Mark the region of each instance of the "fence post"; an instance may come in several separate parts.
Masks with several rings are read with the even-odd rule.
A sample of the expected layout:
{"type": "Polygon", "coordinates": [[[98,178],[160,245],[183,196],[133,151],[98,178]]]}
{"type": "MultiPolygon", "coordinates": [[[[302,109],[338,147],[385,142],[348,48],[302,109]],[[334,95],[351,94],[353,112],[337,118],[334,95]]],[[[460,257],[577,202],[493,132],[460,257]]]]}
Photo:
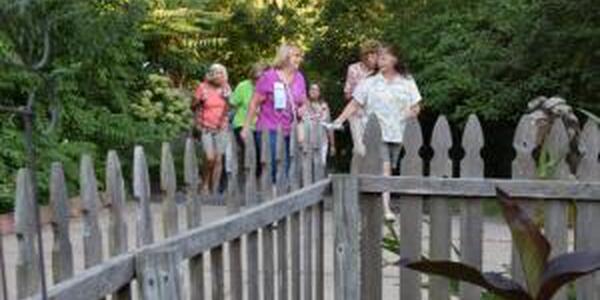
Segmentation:
{"type": "MultiPolygon", "coordinates": [[[[532,154],[536,147],[534,132],[534,126],[532,119],[525,115],[520,120],[514,135],[513,146],[516,152],[516,156],[512,164],[512,179],[536,179],[536,166],[532,156],[532,154]]],[[[519,255],[514,245],[513,244],[511,259],[511,274],[513,279],[520,283],[524,284],[524,275],[522,270],[522,266],[519,255]]],[[[519,205],[531,216],[533,216],[535,205],[530,202],[532,201],[519,201],[519,205]]]]}
{"type": "MultiPolygon", "coordinates": [[[[596,203],[582,201],[577,203],[577,216],[575,244],[576,251],[600,251],[600,217],[600,205],[596,203]]],[[[592,120],[588,120],[579,138],[580,145],[583,155],[577,170],[577,176],[578,180],[589,182],[595,182],[600,181],[600,165],[598,161],[598,156],[600,152],[600,133],[596,124],[592,120]]],[[[597,273],[582,278],[576,282],[577,299],[585,299],[596,300],[600,299],[599,285],[600,281],[600,277],[597,273]]]]}
{"type": "MultiPolygon", "coordinates": [[[[400,228],[402,241],[400,244],[400,257],[416,259],[421,256],[422,249],[421,245],[422,235],[422,217],[423,201],[422,197],[403,196],[400,202],[400,228]]],[[[407,123],[404,136],[404,145],[406,152],[401,165],[401,174],[409,176],[423,176],[423,161],[419,155],[419,151],[423,144],[422,130],[417,118],[410,118],[407,123]]],[[[401,282],[400,287],[401,298],[406,299],[421,300],[421,277],[420,273],[404,268],[400,268],[400,278],[401,282]]]]}
{"type": "MultiPolygon", "coordinates": [[[[545,204],[544,231],[552,247],[551,257],[555,257],[568,251],[568,233],[567,210],[567,205],[565,201],[550,201],[545,204]]],[[[553,179],[560,179],[567,180],[572,179],[569,168],[566,162],[565,158],[569,150],[569,139],[564,124],[561,119],[556,119],[548,137],[547,136],[545,146],[552,160],[556,161],[556,163],[553,174],[551,175],[553,179]]],[[[567,300],[566,288],[562,288],[557,294],[554,299],[561,300],[567,300]]]]}
{"type": "MultiPolygon", "coordinates": [[[[116,151],[111,150],[108,154],[106,169],[106,194],[110,209],[109,229],[108,233],[109,237],[109,246],[110,256],[112,257],[128,252],[127,215],[124,181],[122,176],[121,165],[116,151]]],[[[114,294],[112,299],[125,300],[131,299],[130,285],[126,285],[114,294]]]]}
{"type": "Polygon", "coordinates": [[[335,251],[334,262],[334,299],[339,300],[362,300],[360,292],[360,227],[359,195],[358,184],[358,178],[354,176],[336,176],[333,182],[334,199],[333,204],[333,217],[335,234],[334,239],[334,247],[335,251]]]}
{"type": "MultiPolygon", "coordinates": [[[[239,164],[237,143],[233,131],[229,131],[231,146],[231,156],[227,159],[230,163],[230,169],[228,170],[227,203],[227,208],[228,214],[235,214],[240,211],[241,203],[239,189],[239,164]]],[[[230,286],[230,290],[231,299],[236,300],[243,300],[242,263],[242,242],[241,238],[236,238],[229,242],[230,286]]]]}
{"type": "Polygon", "coordinates": [[[68,195],[65,182],[64,172],[61,163],[53,163],[51,169],[50,201],[52,212],[53,245],[52,252],[52,271],[53,279],[55,284],[59,283],[73,276],[73,258],[72,247],[70,239],[69,224],[70,213],[67,200],[68,195]]]}
{"type": "Polygon", "coordinates": [[[178,265],[181,260],[179,254],[174,247],[170,249],[153,252],[142,252],[136,258],[136,276],[138,280],[140,288],[140,295],[143,300],[162,300],[166,299],[173,300],[181,300],[181,284],[178,265]]]}
{"type": "MultiPolygon", "coordinates": [[[[245,202],[247,206],[252,207],[258,205],[256,170],[256,146],[254,137],[252,133],[247,135],[245,143],[245,170],[246,174],[245,202]]],[[[258,245],[258,231],[252,231],[247,236],[247,260],[248,264],[247,268],[248,280],[248,300],[259,300],[259,288],[260,286],[258,260],[259,262],[258,245]]],[[[261,170],[264,172],[269,172],[269,168],[261,170]]]]}
{"type": "Polygon", "coordinates": [[[32,296],[39,291],[40,285],[40,276],[39,269],[38,252],[35,241],[35,221],[32,182],[30,171],[24,168],[19,170],[17,177],[15,207],[15,226],[18,243],[18,257],[16,269],[17,281],[17,299],[23,299],[32,296]]]}
{"type": "MultiPolygon", "coordinates": [[[[360,209],[360,265],[360,274],[361,299],[382,299],[382,250],[381,243],[383,234],[382,230],[383,222],[383,205],[381,195],[370,195],[361,198],[358,204],[360,209]]],[[[365,144],[367,154],[358,164],[358,174],[383,175],[383,159],[381,156],[382,135],[379,123],[375,116],[371,115],[367,124],[363,140],[365,144]]]]}
{"type": "MultiPolygon", "coordinates": [[[[450,260],[452,216],[448,199],[443,197],[432,197],[430,201],[430,258],[434,260],[450,260]]],[[[431,146],[434,151],[434,155],[431,161],[431,176],[446,178],[452,177],[452,162],[449,157],[449,151],[452,146],[452,138],[449,125],[445,116],[440,116],[437,121],[434,128],[431,142],[431,146]]],[[[450,296],[450,287],[448,279],[440,276],[430,276],[430,283],[429,294],[431,299],[440,300],[447,300],[450,296]]]]}
{"type": "MultiPolygon", "coordinates": [[[[479,269],[482,269],[483,242],[483,221],[482,202],[478,199],[463,200],[461,212],[461,230],[460,237],[461,261],[479,269]]],[[[481,157],[480,152],[484,145],[484,136],[478,119],[475,115],[471,115],[466,126],[463,134],[462,145],[465,152],[465,156],[461,163],[460,176],[464,178],[484,178],[484,163],[481,157]]],[[[465,283],[461,283],[460,290],[461,299],[468,300],[475,300],[481,298],[481,289],[476,286],[465,283]]]]}
{"type": "Polygon", "coordinates": [[[137,234],[137,248],[152,243],[154,239],[152,217],[150,206],[150,181],[146,159],[143,147],[137,145],[134,150],[134,172],[133,176],[134,180],[133,185],[133,195],[137,202],[137,224],[136,228],[137,234]]]}
{"type": "MultiPolygon", "coordinates": [[[[278,221],[277,228],[277,244],[278,266],[277,270],[278,278],[278,289],[279,295],[278,299],[288,299],[288,249],[287,245],[288,241],[288,236],[289,220],[287,217],[278,221]]],[[[277,133],[277,170],[278,168],[276,195],[277,196],[287,193],[289,189],[291,172],[286,169],[286,155],[284,134],[281,126],[279,126],[277,133]]]]}
{"type": "Polygon", "coordinates": [[[102,234],[100,230],[98,219],[98,208],[99,198],[96,179],[92,157],[89,155],[83,155],[80,168],[80,176],[81,196],[83,216],[83,231],[85,268],[90,268],[102,262],[102,234]]]}

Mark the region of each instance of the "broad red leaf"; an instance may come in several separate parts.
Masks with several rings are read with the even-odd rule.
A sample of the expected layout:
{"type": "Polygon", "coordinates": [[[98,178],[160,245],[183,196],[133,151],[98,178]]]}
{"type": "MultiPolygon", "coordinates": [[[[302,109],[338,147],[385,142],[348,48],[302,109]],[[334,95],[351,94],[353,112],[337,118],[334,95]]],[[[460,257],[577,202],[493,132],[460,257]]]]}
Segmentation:
{"type": "Polygon", "coordinates": [[[528,290],[531,295],[535,295],[539,292],[543,273],[551,250],[549,242],[542,234],[539,229],[515,201],[513,201],[503,190],[496,188],[497,193],[504,217],[510,229],[513,241],[518,251],[522,263],[528,290]]]}
{"type": "Polygon", "coordinates": [[[548,264],[546,270],[543,275],[542,283],[540,291],[536,300],[548,300],[564,285],[580,277],[591,273],[600,269],[600,253],[579,252],[560,255],[552,259],[548,264]]]}
{"type": "Polygon", "coordinates": [[[424,259],[420,261],[412,261],[408,259],[401,259],[400,265],[407,268],[429,274],[438,275],[474,284],[483,288],[490,292],[506,299],[532,300],[533,298],[525,291],[521,285],[516,282],[497,273],[483,273],[473,267],[460,263],[449,261],[432,261],[424,259]]]}

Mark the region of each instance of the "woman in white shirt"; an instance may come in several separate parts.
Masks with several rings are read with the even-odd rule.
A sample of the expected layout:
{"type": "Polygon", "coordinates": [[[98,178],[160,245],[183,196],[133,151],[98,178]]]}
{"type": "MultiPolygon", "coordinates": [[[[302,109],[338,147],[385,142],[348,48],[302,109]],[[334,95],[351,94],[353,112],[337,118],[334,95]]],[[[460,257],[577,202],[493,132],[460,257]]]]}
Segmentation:
{"type": "MultiPolygon", "coordinates": [[[[383,175],[391,175],[392,167],[398,161],[403,139],[405,127],[409,118],[415,117],[420,113],[421,107],[420,102],[422,98],[415,81],[402,59],[398,50],[389,44],[381,48],[378,57],[379,72],[360,83],[354,91],[352,100],[346,107],[340,116],[333,122],[338,126],[342,124],[359,108],[363,108],[368,115],[374,114],[381,125],[382,137],[381,153],[383,161],[383,175]]],[[[396,218],[389,208],[389,192],[383,196],[386,221],[392,221],[396,218]]]]}

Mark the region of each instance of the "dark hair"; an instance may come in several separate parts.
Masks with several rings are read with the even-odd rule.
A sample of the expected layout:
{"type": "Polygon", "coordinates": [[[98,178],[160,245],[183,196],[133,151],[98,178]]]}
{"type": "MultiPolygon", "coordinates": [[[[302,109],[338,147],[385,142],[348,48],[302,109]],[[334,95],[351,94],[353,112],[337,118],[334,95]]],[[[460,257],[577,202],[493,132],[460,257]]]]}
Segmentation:
{"type": "Polygon", "coordinates": [[[382,51],[385,51],[396,57],[397,61],[397,62],[394,67],[395,70],[399,73],[404,76],[408,76],[410,75],[410,71],[406,62],[405,57],[399,47],[398,47],[393,44],[384,44],[381,48],[382,51]]]}

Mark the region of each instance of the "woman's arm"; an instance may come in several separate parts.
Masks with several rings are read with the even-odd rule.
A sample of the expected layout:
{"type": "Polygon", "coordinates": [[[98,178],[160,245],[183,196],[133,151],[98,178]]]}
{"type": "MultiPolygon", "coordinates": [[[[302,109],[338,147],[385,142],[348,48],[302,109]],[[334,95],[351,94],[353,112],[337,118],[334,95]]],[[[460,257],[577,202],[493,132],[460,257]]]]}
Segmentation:
{"type": "Polygon", "coordinates": [[[265,98],[264,96],[260,94],[255,92],[253,95],[248,108],[247,116],[244,123],[243,128],[240,134],[244,141],[247,137],[248,131],[250,126],[250,122],[256,118],[257,109],[259,105],[263,102],[265,98]]]}
{"type": "Polygon", "coordinates": [[[360,108],[360,104],[355,100],[351,100],[346,106],[343,111],[337,118],[334,122],[336,124],[341,125],[360,108]]]}

